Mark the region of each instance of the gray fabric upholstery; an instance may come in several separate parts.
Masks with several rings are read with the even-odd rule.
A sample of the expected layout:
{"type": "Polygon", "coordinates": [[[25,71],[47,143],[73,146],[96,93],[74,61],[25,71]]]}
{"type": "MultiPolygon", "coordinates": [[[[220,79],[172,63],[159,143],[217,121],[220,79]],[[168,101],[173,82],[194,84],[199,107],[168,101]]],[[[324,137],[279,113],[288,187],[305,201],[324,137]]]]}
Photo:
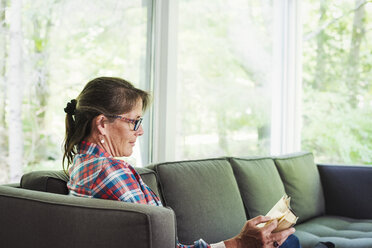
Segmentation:
{"type": "Polygon", "coordinates": [[[72,247],[109,248],[113,247],[142,248],[156,248],[175,247],[175,221],[173,211],[166,208],[114,201],[66,196],[10,187],[0,186],[0,218],[1,222],[0,241],[0,247],[18,247],[59,248],[72,247]]]}
{"type": "Polygon", "coordinates": [[[296,226],[296,234],[301,242],[302,248],[313,248],[315,244],[321,241],[330,241],[334,243],[337,248],[368,248],[372,247],[372,220],[360,220],[337,216],[322,216],[309,220],[302,224],[296,226]]]}
{"type": "MultiPolygon", "coordinates": [[[[303,248],[311,248],[320,241],[330,241],[336,243],[336,248],[372,248],[372,179],[372,166],[315,166],[312,155],[307,153],[302,153],[279,158],[275,158],[275,167],[271,158],[224,158],[165,163],[151,166],[157,173],[147,168],[136,168],[144,180],[156,194],[161,194],[165,204],[172,207],[176,211],[179,240],[187,245],[200,238],[210,242],[216,242],[232,237],[239,232],[248,215],[264,214],[275,203],[285,190],[292,198],[292,205],[301,218],[296,227],[296,234],[299,238],[303,248]],[[324,195],[326,207],[324,211],[324,195]]],[[[87,247],[174,248],[176,231],[174,211],[159,207],[97,199],[81,198],[63,195],[67,191],[66,184],[67,178],[62,171],[30,172],[22,177],[21,186],[17,184],[0,186],[0,247],[87,247]],[[45,192],[61,193],[54,194],[45,192]]]]}
{"type": "Polygon", "coordinates": [[[153,166],[158,175],[160,182],[160,188],[165,204],[173,209],[176,213],[178,236],[180,242],[184,244],[189,244],[201,238],[208,242],[216,242],[233,237],[237,234],[245,223],[246,217],[243,204],[236,181],[235,181],[232,169],[227,159],[220,159],[200,160],[157,164],[153,166]]]}
{"type": "Polygon", "coordinates": [[[274,159],[275,162],[287,193],[291,198],[291,205],[295,213],[299,216],[298,223],[302,223],[308,219],[324,214],[325,210],[324,196],[319,174],[317,167],[314,162],[314,159],[312,153],[301,153],[297,154],[288,155],[274,159]]]}
{"type": "Polygon", "coordinates": [[[245,158],[231,158],[230,162],[231,162],[237,182],[238,182],[239,187],[244,204],[246,208],[247,215],[251,218],[261,215],[266,215],[267,213],[272,207],[285,193],[284,187],[277,169],[272,159],[270,158],[253,158],[249,159],[245,158]]]}
{"type": "Polygon", "coordinates": [[[159,190],[157,184],[157,177],[154,171],[147,168],[143,168],[139,167],[134,169],[141,175],[141,177],[143,180],[151,189],[156,195],[160,197],[159,190]]]}
{"type": "Polygon", "coordinates": [[[63,169],[58,171],[38,171],[27,173],[22,176],[20,184],[21,188],[40,191],[47,192],[62,194],[68,194],[68,190],[66,184],[68,180],[68,176],[64,173],[63,169]]]}
{"type": "Polygon", "coordinates": [[[359,166],[353,165],[347,166],[343,165],[339,166],[331,165],[320,165],[318,167],[323,187],[326,205],[326,215],[337,215],[360,219],[372,219],[372,166],[359,166]]]}
{"type": "MultiPolygon", "coordinates": [[[[68,189],[66,184],[69,178],[63,170],[54,171],[36,171],[24,174],[21,179],[20,187],[26,189],[53,193],[64,194],[68,194],[68,189]]],[[[155,172],[149,169],[145,168],[135,168],[136,170],[141,176],[144,182],[153,190],[155,194],[160,195],[157,187],[157,181],[155,172]]]]}

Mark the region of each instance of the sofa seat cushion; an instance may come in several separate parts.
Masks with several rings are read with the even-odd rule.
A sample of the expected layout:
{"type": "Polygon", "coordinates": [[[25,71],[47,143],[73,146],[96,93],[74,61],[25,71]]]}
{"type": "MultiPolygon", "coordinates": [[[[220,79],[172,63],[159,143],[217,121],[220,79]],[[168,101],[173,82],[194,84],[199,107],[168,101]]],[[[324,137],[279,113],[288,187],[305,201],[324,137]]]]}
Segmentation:
{"type": "Polygon", "coordinates": [[[291,198],[291,206],[296,214],[299,216],[298,223],[302,223],[308,219],[323,215],[325,211],[325,203],[323,190],[318,169],[314,161],[313,155],[310,153],[299,153],[297,154],[291,154],[278,158],[274,159],[285,188],[285,190],[291,198]]]}
{"type": "Polygon", "coordinates": [[[261,215],[266,215],[268,212],[274,205],[285,193],[284,186],[274,162],[271,158],[231,158],[230,161],[232,165],[236,179],[238,183],[242,198],[246,209],[247,215],[251,218],[261,215]]]}
{"type": "Polygon", "coordinates": [[[178,237],[181,244],[190,244],[201,238],[209,243],[218,242],[235,236],[243,226],[246,220],[245,211],[238,187],[230,163],[224,158],[219,159],[212,159],[177,162],[171,162],[152,165],[158,176],[161,193],[165,204],[173,209],[176,213],[178,237]]]}
{"type": "Polygon", "coordinates": [[[372,220],[359,219],[355,219],[337,216],[323,216],[308,220],[307,222],[295,226],[296,230],[296,234],[301,242],[302,248],[313,248],[315,244],[321,241],[329,241],[334,243],[337,248],[363,248],[372,247],[372,220]]]}

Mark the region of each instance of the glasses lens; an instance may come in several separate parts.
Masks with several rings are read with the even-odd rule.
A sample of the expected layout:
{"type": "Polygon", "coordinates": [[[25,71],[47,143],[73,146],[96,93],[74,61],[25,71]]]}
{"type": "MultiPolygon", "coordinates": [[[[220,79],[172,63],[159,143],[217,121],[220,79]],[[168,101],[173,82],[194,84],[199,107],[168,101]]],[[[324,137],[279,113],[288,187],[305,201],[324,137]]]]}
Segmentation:
{"type": "Polygon", "coordinates": [[[134,127],[134,131],[137,131],[139,128],[141,124],[143,119],[141,118],[137,120],[136,119],[134,127]]]}

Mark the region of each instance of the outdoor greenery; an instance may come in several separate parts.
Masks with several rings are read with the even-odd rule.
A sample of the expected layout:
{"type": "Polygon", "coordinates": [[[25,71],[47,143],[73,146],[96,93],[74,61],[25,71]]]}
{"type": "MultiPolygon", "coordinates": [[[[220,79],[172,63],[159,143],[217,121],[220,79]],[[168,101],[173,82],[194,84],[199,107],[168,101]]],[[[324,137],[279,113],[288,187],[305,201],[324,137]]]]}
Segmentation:
{"type": "MultiPolygon", "coordinates": [[[[264,155],[270,153],[270,125],[276,125],[275,120],[271,120],[271,90],[276,82],[271,76],[276,65],[272,64],[273,57],[274,9],[273,1],[243,0],[236,1],[218,0],[211,4],[205,1],[191,0],[180,1],[180,20],[178,65],[179,101],[179,111],[182,115],[178,135],[178,158],[236,155],[242,156],[253,155],[264,155]]],[[[301,16],[303,25],[302,56],[302,119],[301,150],[313,152],[318,162],[372,164],[372,127],[371,123],[372,105],[372,86],[371,82],[372,50],[371,34],[372,22],[372,1],[363,0],[344,0],[340,1],[322,0],[303,0],[301,16]]]]}
{"type": "MultiPolygon", "coordinates": [[[[14,8],[15,0],[0,0],[0,183],[9,182],[11,168],[18,166],[9,160],[12,141],[18,140],[23,147],[21,166],[22,171],[41,169],[61,168],[61,147],[64,135],[64,107],[70,99],[75,98],[86,82],[100,75],[122,77],[143,88],[148,67],[151,20],[152,0],[23,0],[18,9],[14,8]],[[10,129],[15,123],[13,107],[19,103],[22,111],[20,122],[23,134],[10,135],[10,129]],[[22,26],[17,27],[16,12],[20,13],[22,26]],[[13,85],[15,75],[20,76],[19,85],[13,85]],[[16,69],[14,61],[19,61],[16,69]]],[[[231,155],[243,156],[270,154],[270,126],[275,124],[275,120],[271,120],[271,89],[275,81],[272,77],[273,67],[274,0],[220,0],[212,1],[190,0],[179,0],[178,48],[177,137],[176,150],[178,159],[231,155]]],[[[372,164],[372,72],[372,0],[302,0],[302,96],[302,118],[301,149],[313,152],[318,162],[372,164]]]]}
{"type": "MultiPolygon", "coordinates": [[[[105,1],[95,0],[47,0],[23,0],[21,8],[17,10],[22,15],[22,27],[15,32],[21,35],[21,45],[18,49],[22,51],[19,66],[19,71],[22,75],[20,89],[15,93],[22,95],[22,121],[23,137],[11,137],[21,140],[24,148],[22,166],[23,171],[42,169],[62,169],[62,144],[64,136],[64,122],[65,114],[63,110],[67,102],[76,97],[86,83],[97,76],[110,76],[123,77],[138,86],[144,83],[148,21],[147,23],[148,11],[146,1],[135,0],[125,1],[109,0],[105,1]]],[[[9,168],[18,166],[9,160],[10,138],[8,134],[9,127],[15,123],[10,122],[9,105],[14,96],[10,89],[11,76],[9,76],[11,55],[9,51],[12,25],[15,21],[10,10],[14,4],[14,0],[1,0],[1,14],[1,50],[2,72],[0,79],[1,92],[0,101],[1,126],[0,133],[1,146],[0,153],[0,184],[14,179],[10,179],[9,168]]]]}
{"type": "Polygon", "coordinates": [[[268,154],[270,150],[270,136],[271,94],[270,90],[272,74],[272,48],[273,12],[272,1],[242,0],[231,1],[225,0],[214,1],[212,5],[208,1],[188,0],[180,1],[179,23],[178,82],[179,95],[178,108],[179,117],[177,150],[179,159],[232,155],[249,155],[268,154]]]}
{"type": "Polygon", "coordinates": [[[303,13],[304,18],[303,33],[303,108],[302,149],[314,152],[315,156],[319,161],[326,162],[372,164],[372,127],[371,123],[372,111],[372,75],[371,71],[372,65],[372,1],[350,0],[335,1],[323,0],[304,0],[303,13]]]}

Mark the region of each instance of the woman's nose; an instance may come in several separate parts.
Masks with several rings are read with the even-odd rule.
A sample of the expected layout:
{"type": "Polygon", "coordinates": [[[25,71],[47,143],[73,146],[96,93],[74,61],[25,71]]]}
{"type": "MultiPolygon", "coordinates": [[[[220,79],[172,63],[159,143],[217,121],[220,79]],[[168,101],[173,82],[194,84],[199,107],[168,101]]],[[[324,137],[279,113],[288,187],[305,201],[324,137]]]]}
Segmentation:
{"type": "Polygon", "coordinates": [[[142,124],[141,124],[135,134],[137,136],[142,136],[144,134],[144,130],[143,129],[142,124]]]}

